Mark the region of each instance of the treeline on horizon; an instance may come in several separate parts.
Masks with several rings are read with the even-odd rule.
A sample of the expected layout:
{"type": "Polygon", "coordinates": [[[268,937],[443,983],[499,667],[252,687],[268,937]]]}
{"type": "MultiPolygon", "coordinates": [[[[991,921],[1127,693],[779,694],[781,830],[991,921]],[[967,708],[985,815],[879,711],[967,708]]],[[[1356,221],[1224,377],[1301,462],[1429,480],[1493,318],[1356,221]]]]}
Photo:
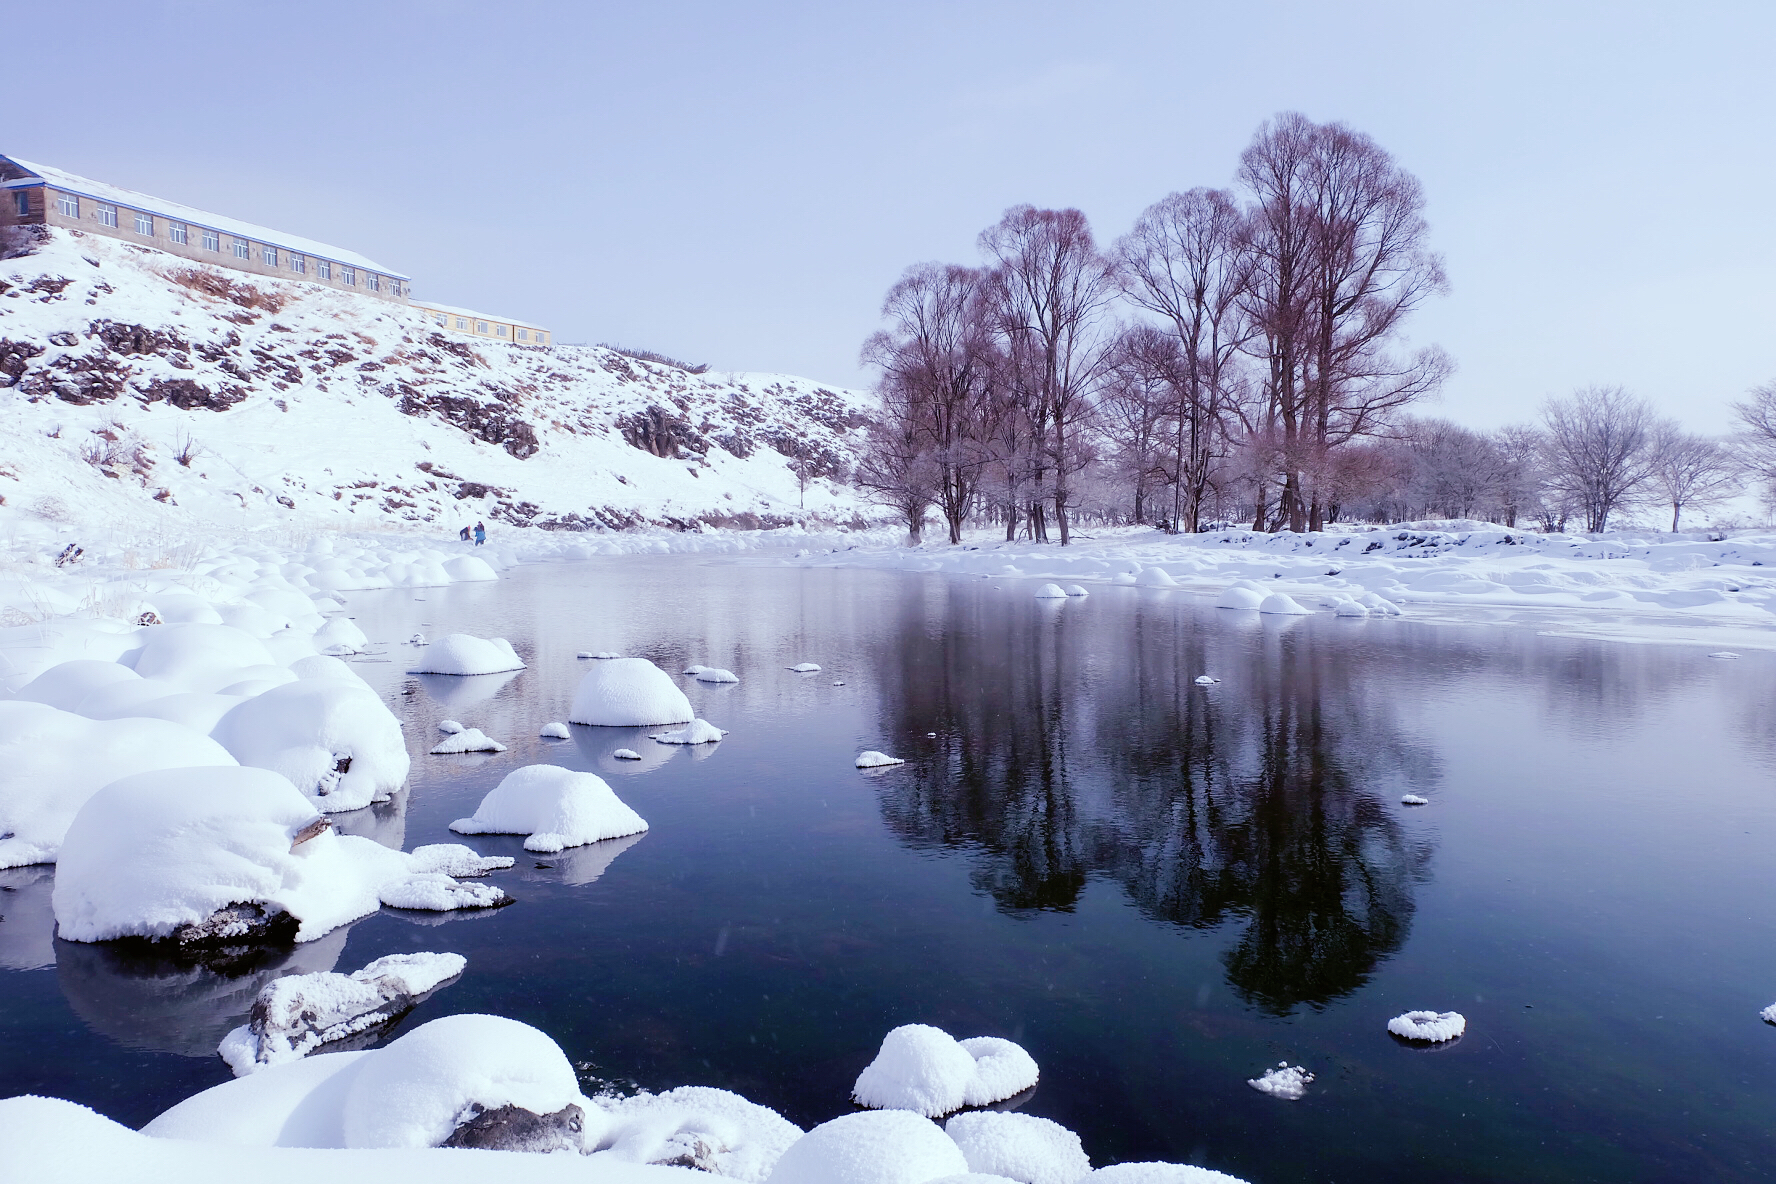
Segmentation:
{"type": "Polygon", "coordinates": [[[1453,366],[1440,348],[1406,349],[1403,326],[1425,300],[1448,289],[1442,259],[1428,246],[1422,185],[1367,134],[1286,112],[1263,124],[1240,158],[1234,188],[1176,191],[1152,205],[1105,251],[1081,211],[1016,206],[980,235],[981,266],[922,262],[907,269],[884,298],[885,328],[864,343],[863,361],[877,371],[884,410],[855,481],[900,515],[916,541],[933,511],[958,543],[966,523],[1003,523],[1007,537],[1068,543],[1075,523],[1144,523],[1186,533],[1234,522],[1258,530],[1317,530],[1332,522],[1471,517],[1541,529],[1602,531],[1624,511],[1662,506],[1672,521],[1755,489],[1776,503],[1776,383],[1756,389],[1735,409],[1742,432],[1728,441],[1694,436],[1620,388],[1591,387],[1544,403],[1539,422],[1485,433],[1407,411],[1440,388],[1453,366]]]}

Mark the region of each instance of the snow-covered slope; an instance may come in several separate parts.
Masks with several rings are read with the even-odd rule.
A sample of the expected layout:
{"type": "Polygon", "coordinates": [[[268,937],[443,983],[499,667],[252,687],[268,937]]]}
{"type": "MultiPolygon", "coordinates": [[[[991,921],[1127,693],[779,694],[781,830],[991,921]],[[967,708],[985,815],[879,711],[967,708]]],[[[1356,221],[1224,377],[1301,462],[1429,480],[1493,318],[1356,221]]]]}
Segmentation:
{"type": "Polygon", "coordinates": [[[168,525],[250,526],[269,521],[366,527],[431,524],[448,533],[474,521],[561,529],[716,526],[738,528],[852,520],[862,505],[837,477],[851,464],[873,405],[868,395],[774,374],[697,374],[598,348],[487,343],[447,334],[413,310],[312,285],[233,273],[113,240],[56,229],[37,235],[14,230],[0,255],[0,399],[9,429],[0,440],[0,495],[12,510],[71,521],[166,520],[168,525]]]}

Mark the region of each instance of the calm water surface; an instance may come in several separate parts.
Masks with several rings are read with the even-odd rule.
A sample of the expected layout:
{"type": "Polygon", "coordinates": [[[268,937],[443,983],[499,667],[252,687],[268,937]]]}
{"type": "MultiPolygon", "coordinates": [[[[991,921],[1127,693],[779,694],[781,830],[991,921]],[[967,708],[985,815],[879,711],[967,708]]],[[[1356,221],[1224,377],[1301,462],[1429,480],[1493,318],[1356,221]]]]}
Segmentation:
{"type": "Polygon", "coordinates": [[[402,714],[416,764],[398,801],[342,819],[347,829],[407,847],[437,840],[511,769],[541,760],[600,772],[653,826],[644,837],[538,858],[516,838],[476,837],[471,845],[520,860],[496,878],[520,903],[487,915],[382,914],[223,975],[53,940],[47,868],[0,874],[0,1092],[68,1096],[133,1125],[229,1074],[212,1050],[271,975],[358,966],[390,951],[453,950],[469,970],[403,1024],[467,1010],[508,1014],[553,1035],[593,1087],[725,1086],[808,1126],[846,1111],[849,1087],[889,1027],[915,1021],[1023,1042],[1043,1068],[1024,1109],[1078,1130],[1095,1163],[1156,1158],[1203,1163],[1256,1181],[1686,1181],[1776,1179],[1776,1034],[1756,1013],[1775,998],[1776,656],[1711,662],[1702,649],[1546,638],[1525,627],[1269,618],[1217,610],[1191,593],[1101,587],[1086,601],[1036,602],[1032,583],[658,558],[520,568],[497,584],[351,595],[349,610],[376,641],[459,630],[512,638],[531,669],[473,679],[405,675],[408,646],[357,666],[402,714]],[[684,683],[700,715],[733,732],[720,746],[669,750],[634,729],[577,728],[565,743],[535,739],[540,724],[565,717],[586,649],[733,668],[738,686],[684,683]],[[1463,1011],[1469,1034],[1449,1048],[1424,1052],[1393,1041],[1385,1021],[1417,1007],[1463,1011]],[[428,757],[440,718],[457,718],[511,744],[498,756],[428,757]],[[1244,1082],[1284,1058],[1317,1074],[1302,1102],[1263,1097],[1244,1082]],[[868,776],[850,766],[866,746],[907,758],[908,765],[868,776]]]}

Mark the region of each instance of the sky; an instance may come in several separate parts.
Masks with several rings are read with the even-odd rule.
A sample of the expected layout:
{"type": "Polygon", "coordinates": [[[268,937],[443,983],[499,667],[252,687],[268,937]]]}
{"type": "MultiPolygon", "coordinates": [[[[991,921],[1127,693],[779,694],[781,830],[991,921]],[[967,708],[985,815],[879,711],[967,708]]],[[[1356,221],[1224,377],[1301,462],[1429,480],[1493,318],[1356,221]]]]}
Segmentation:
{"type": "Polygon", "coordinates": [[[977,263],[976,235],[1013,204],[1081,208],[1106,247],[1168,191],[1231,184],[1240,152],[1266,117],[1290,109],[1369,133],[1425,185],[1432,246],[1444,255],[1452,287],[1411,321],[1412,344],[1440,343],[1459,365],[1441,396],[1419,410],[1485,428],[1533,419],[1542,400],[1590,384],[1620,384],[1703,433],[1729,429],[1731,401],[1776,376],[1776,93],[1768,83],[1776,4],[1172,2],[907,2],[884,4],[338,2],[275,5],[244,0],[85,0],[41,20],[0,52],[10,102],[0,120],[0,151],[356,250],[415,276],[415,295],[551,326],[560,340],[640,346],[721,370],[775,371],[864,386],[858,352],[896,275],[922,259],[977,263]]]}

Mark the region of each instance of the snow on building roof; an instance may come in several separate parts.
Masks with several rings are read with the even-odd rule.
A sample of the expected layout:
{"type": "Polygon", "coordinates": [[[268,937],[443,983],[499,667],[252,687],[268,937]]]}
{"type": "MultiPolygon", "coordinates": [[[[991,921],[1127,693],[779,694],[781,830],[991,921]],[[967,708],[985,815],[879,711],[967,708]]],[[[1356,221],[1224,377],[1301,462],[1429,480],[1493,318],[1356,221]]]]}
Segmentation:
{"type": "Polygon", "coordinates": [[[547,331],[547,327],[531,322],[506,316],[489,314],[427,300],[415,299],[410,303],[419,309],[452,314],[450,315],[547,331]]]}
{"type": "Polygon", "coordinates": [[[344,250],[324,243],[208,212],[135,191],[82,177],[54,167],[36,164],[14,157],[1,157],[34,176],[8,181],[0,179],[0,189],[32,186],[40,182],[84,197],[128,207],[284,248],[296,253],[324,258],[400,280],[411,280],[407,274],[387,267],[358,253],[344,250]]]}

